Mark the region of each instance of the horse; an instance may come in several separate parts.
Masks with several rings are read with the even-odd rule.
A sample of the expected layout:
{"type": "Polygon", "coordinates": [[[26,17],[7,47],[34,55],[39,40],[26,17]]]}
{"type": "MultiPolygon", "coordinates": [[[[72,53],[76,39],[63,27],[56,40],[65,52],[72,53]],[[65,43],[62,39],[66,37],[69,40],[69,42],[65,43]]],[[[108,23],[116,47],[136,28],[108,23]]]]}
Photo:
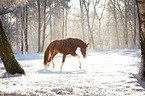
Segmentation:
{"type": "Polygon", "coordinates": [[[62,64],[60,69],[61,71],[64,64],[66,56],[70,54],[70,55],[78,58],[79,60],[79,64],[80,64],[79,68],[81,69],[80,55],[79,57],[78,53],[77,55],[75,51],[78,49],[76,48],[80,48],[80,50],[84,58],[86,58],[86,49],[89,44],[90,43],[86,43],[82,40],[77,38],[67,38],[65,39],[55,40],[50,43],[47,47],[44,52],[44,61],[43,63],[46,69],[48,66],[49,66],[51,61],[52,61],[53,67],[54,69],[55,65],[53,61],[53,59],[58,53],[63,54],[62,64]]]}

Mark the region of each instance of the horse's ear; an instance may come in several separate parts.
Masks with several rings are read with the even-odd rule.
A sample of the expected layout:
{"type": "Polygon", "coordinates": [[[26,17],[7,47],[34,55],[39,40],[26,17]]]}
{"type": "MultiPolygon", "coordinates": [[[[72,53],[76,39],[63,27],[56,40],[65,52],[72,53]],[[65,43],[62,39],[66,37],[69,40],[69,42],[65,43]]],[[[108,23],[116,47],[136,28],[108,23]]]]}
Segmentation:
{"type": "Polygon", "coordinates": [[[87,43],[87,47],[89,44],[90,43],[87,43]]]}

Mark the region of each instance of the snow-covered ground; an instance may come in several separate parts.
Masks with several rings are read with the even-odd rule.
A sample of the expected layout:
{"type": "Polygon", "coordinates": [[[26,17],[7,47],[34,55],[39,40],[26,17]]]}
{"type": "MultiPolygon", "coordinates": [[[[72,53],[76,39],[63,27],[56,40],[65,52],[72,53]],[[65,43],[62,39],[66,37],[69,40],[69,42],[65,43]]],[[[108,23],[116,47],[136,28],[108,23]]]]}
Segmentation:
{"type": "Polygon", "coordinates": [[[86,55],[88,55],[86,59],[83,59],[79,51],[78,50],[78,54],[81,56],[82,68],[80,71],[79,67],[79,62],[77,58],[69,56],[67,56],[65,63],[63,67],[62,71],[60,71],[60,68],[62,60],[62,55],[58,54],[54,59],[55,66],[54,70],[52,64],[46,69],[44,69],[43,62],[43,53],[37,54],[16,55],[16,57],[19,62],[25,71],[27,75],[19,75],[15,76],[11,75],[7,76],[3,73],[5,73],[5,68],[4,68],[2,63],[0,63],[0,94],[26,95],[39,96],[43,96],[50,95],[48,96],[63,95],[88,96],[124,96],[122,95],[131,96],[141,96],[145,95],[145,89],[140,86],[137,80],[133,75],[138,74],[139,70],[140,58],[140,50],[138,49],[116,49],[112,50],[104,50],[97,52],[93,50],[89,50],[86,55]]]}

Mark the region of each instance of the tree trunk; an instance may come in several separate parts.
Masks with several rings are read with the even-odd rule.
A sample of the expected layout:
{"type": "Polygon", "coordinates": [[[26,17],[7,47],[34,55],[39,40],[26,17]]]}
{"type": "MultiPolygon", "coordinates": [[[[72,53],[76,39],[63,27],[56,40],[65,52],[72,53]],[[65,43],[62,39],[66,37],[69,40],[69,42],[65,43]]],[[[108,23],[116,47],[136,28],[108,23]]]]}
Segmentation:
{"type": "Polygon", "coordinates": [[[133,40],[134,44],[134,48],[136,48],[136,0],[134,0],[134,35],[133,40]]]}
{"type": "Polygon", "coordinates": [[[115,30],[117,42],[117,46],[119,49],[119,40],[118,29],[118,25],[116,12],[116,5],[115,1],[117,0],[114,0],[114,5],[113,3],[114,8],[113,6],[114,11],[113,14],[114,14],[115,24],[115,30]]]}
{"type": "Polygon", "coordinates": [[[145,0],[137,0],[138,11],[139,23],[140,38],[141,44],[141,61],[142,65],[140,71],[141,79],[144,80],[145,80],[145,0]]]}
{"type": "Polygon", "coordinates": [[[23,48],[24,48],[23,44],[24,46],[23,41],[23,35],[24,31],[23,33],[25,27],[24,26],[25,24],[24,23],[25,19],[24,21],[25,13],[25,11],[23,7],[23,10],[21,12],[21,52],[23,55],[23,48]]]}
{"type": "Polygon", "coordinates": [[[16,47],[18,51],[17,52],[18,54],[19,50],[19,37],[18,26],[19,26],[18,23],[18,17],[16,17],[16,35],[17,33],[16,38],[16,47]]]}
{"type": "Polygon", "coordinates": [[[50,43],[52,40],[52,18],[50,14],[50,23],[49,21],[50,25],[50,43]]]}
{"type": "Polygon", "coordinates": [[[93,44],[93,49],[95,49],[94,40],[92,31],[90,25],[89,16],[89,12],[87,12],[87,16],[88,28],[89,32],[91,36],[92,46],[93,44]]]}
{"type": "Polygon", "coordinates": [[[117,0],[117,6],[119,10],[121,16],[121,20],[123,29],[123,33],[125,33],[123,35],[125,40],[126,40],[125,37],[126,37],[125,32],[125,25],[124,27],[125,23],[124,25],[123,13],[120,5],[118,1],[120,0],[117,0]]]}
{"type": "Polygon", "coordinates": [[[25,13],[26,11],[26,15],[25,18],[26,16],[25,21],[26,21],[25,26],[26,26],[25,29],[24,33],[25,37],[25,52],[28,52],[28,43],[27,36],[28,24],[28,12],[27,8],[28,8],[26,4],[25,10],[26,8],[25,13]]]}
{"type": "Polygon", "coordinates": [[[62,19],[63,17],[62,22],[62,40],[64,37],[64,21],[65,23],[64,18],[64,9],[63,7],[63,10],[62,19]]]}
{"type": "Polygon", "coordinates": [[[15,58],[14,54],[10,45],[8,41],[5,33],[3,28],[1,20],[0,21],[0,55],[4,65],[6,69],[7,73],[13,74],[17,73],[21,74],[25,74],[24,70],[22,69],[20,65],[15,58]]]}
{"type": "MultiPolygon", "coordinates": [[[[67,26],[68,16],[68,12],[66,10],[66,14],[65,27],[65,39],[67,36],[67,26]]],[[[67,4],[68,4],[68,3],[67,2],[67,4]]]]}
{"type": "Polygon", "coordinates": [[[87,16],[88,29],[88,35],[90,32],[90,36],[91,38],[90,37],[92,44],[94,50],[95,48],[94,42],[93,33],[91,29],[90,23],[89,12],[89,8],[91,1],[88,1],[87,5],[85,1],[86,0],[83,0],[83,3],[86,10],[87,16]]]}
{"type": "Polygon", "coordinates": [[[39,53],[41,48],[40,47],[40,31],[41,23],[40,10],[40,0],[37,0],[38,12],[38,53],[39,53]]]}
{"type": "MultiPolygon", "coordinates": [[[[50,25],[50,43],[52,40],[52,17],[50,13],[50,22],[49,21],[50,25]]],[[[51,13],[51,7],[52,9],[51,3],[50,1],[49,4],[50,11],[51,13]]]]}
{"type": "Polygon", "coordinates": [[[127,48],[128,46],[128,37],[127,24],[127,1],[125,0],[124,1],[125,5],[124,3],[125,7],[125,32],[126,42],[127,48]]]}
{"type": "Polygon", "coordinates": [[[43,36],[42,47],[41,52],[43,52],[45,40],[45,34],[46,26],[45,22],[46,14],[46,0],[44,0],[44,14],[43,21],[44,25],[43,26],[43,36]]]}
{"type": "Polygon", "coordinates": [[[81,27],[83,35],[83,39],[85,42],[85,36],[86,38],[84,31],[84,14],[83,9],[84,9],[83,5],[83,1],[81,0],[80,0],[80,4],[81,16],[81,25],[82,29],[81,27]]]}

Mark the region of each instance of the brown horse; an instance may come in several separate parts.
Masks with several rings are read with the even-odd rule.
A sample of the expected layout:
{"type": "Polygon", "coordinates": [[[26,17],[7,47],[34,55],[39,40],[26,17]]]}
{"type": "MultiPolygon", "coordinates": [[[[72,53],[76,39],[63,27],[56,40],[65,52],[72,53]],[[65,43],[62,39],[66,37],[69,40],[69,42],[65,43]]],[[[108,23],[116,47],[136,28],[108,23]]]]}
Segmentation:
{"type": "Polygon", "coordinates": [[[79,58],[79,62],[80,64],[79,68],[81,69],[81,65],[80,58],[76,53],[77,52],[75,52],[78,47],[81,48],[81,52],[84,58],[86,57],[86,49],[89,43],[87,44],[83,41],[81,39],[73,38],[68,38],[66,39],[56,40],[50,43],[46,49],[44,53],[44,66],[47,68],[50,64],[50,63],[52,60],[53,68],[55,67],[53,60],[53,58],[58,54],[56,53],[60,53],[63,54],[63,58],[62,63],[60,70],[61,70],[63,65],[65,61],[66,56],[70,54],[71,55],[75,57],[79,58]]]}

